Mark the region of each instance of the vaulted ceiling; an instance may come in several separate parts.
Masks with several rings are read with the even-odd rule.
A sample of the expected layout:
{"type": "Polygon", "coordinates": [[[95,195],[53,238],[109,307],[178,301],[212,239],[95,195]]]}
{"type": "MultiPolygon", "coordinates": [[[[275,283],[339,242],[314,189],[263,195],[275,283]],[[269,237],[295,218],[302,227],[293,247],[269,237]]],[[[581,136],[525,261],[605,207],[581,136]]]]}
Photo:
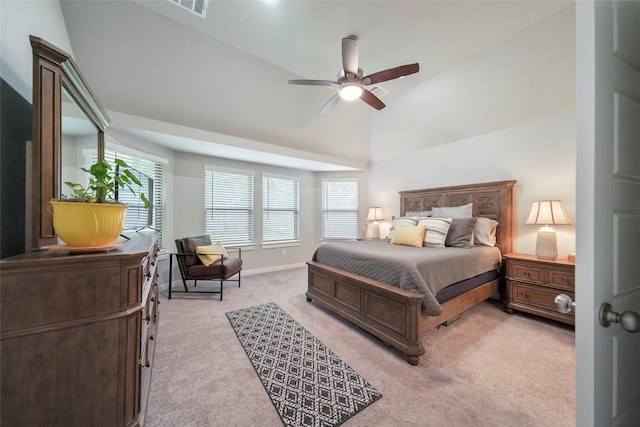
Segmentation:
{"type": "Polygon", "coordinates": [[[367,167],[372,123],[385,114],[402,115],[403,108],[415,108],[415,101],[405,102],[416,88],[510,37],[570,6],[573,2],[547,1],[231,1],[210,0],[204,19],[168,0],[138,1],[60,1],[76,62],[113,120],[112,131],[117,135],[145,140],[178,150],[319,170],[367,167]],[[341,68],[340,40],[351,33],[358,36],[360,66],[366,74],[408,63],[420,62],[420,73],[380,84],[390,92],[380,97],[388,106],[378,112],[362,102],[341,102],[327,114],[319,115],[321,108],[335,92],[336,88],[288,85],[288,79],[334,79],[341,68]]]}

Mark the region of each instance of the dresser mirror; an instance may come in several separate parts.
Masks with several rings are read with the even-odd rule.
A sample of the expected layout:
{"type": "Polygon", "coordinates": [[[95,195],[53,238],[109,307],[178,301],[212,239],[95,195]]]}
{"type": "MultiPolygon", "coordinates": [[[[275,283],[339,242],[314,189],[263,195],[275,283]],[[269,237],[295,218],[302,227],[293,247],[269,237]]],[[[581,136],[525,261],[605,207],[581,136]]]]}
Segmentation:
{"type": "Polygon", "coordinates": [[[86,147],[95,149],[99,160],[104,159],[104,131],[111,122],[91,90],[70,55],[39,37],[30,36],[33,55],[33,140],[28,154],[26,223],[26,250],[42,250],[57,243],[49,200],[62,197],[64,181],[78,181],[77,168],[83,165],[81,149],[86,147]]]}
{"type": "Polygon", "coordinates": [[[66,89],[63,82],[62,99],[61,122],[61,153],[60,158],[61,176],[59,192],[62,198],[68,197],[72,197],[72,192],[70,188],[63,183],[68,182],[73,182],[85,185],[87,180],[87,174],[83,172],[80,168],[86,166],[84,153],[89,152],[94,154],[97,150],[97,145],[99,129],[95,125],[84,113],[70,95],[66,89]]]}

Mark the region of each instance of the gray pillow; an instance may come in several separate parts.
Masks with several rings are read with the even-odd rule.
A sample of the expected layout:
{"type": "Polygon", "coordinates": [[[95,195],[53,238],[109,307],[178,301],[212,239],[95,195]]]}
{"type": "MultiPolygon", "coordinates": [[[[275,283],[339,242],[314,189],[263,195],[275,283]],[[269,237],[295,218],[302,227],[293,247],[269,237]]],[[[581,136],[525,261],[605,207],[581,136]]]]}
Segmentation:
{"type": "Polygon", "coordinates": [[[478,218],[472,217],[474,218],[453,218],[445,242],[445,246],[449,247],[470,248],[474,246],[473,230],[478,218]]]}
{"type": "Polygon", "coordinates": [[[473,206],[472,202],[468,204],[459,206],[451,207],[434,207],[432,210],[432,217],[439,218],[472,218],[473,206]]]}

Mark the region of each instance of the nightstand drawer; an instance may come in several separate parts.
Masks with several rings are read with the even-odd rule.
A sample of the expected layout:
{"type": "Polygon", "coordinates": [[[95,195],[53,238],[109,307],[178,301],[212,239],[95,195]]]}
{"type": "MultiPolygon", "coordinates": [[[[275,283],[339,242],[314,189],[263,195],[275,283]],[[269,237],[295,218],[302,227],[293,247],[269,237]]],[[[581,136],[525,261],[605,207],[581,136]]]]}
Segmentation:
{"type": "Polygon", "coordinates": [[[512,278],[517,279],[539,283],[544,283],[544,269],[532,265],[521,263],[512,263],[511,270],[509,274],[512,278]]]}
{"type": "Polygon", "coordinates": [[[570,272],[559,270],[554,269],[549,271],[549,283],[550,283],[561,288],[573,291],[575,288],[575,276],[573,271],[570,272]]]}
{"type": "MultiPolygon", "coordinates": [[[[555,298],[559,293],[559,291],[554,289],[540,287],[517,282],[511,282],[513,289],[512,297],[514,302],[525,304],[529,306],[533,306],[549,310],[556,312],[555,302],[555,298]]],[[[574,301],[575,298],[573,292],[566,292],[574,301]]]]}

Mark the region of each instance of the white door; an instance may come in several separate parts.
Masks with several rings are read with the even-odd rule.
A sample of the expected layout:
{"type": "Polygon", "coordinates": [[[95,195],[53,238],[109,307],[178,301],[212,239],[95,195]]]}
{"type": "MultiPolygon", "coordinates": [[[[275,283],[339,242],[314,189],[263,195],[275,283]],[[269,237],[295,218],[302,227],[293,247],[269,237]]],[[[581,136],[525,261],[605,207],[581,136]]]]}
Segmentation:
{"type": "Polygon", "coordinates": [[[599,324],[598,313],[602,303],[609,302],[615,312],[633,311],[640,314],[640,1],[605,1],[581,0],[576,2],[577,52],[577,114],[578,136],[577,146],[576,273],[576,347],[577,426],[640,426],[640,333],[625,332],[617,322],[606,328],[599,324]]]}

